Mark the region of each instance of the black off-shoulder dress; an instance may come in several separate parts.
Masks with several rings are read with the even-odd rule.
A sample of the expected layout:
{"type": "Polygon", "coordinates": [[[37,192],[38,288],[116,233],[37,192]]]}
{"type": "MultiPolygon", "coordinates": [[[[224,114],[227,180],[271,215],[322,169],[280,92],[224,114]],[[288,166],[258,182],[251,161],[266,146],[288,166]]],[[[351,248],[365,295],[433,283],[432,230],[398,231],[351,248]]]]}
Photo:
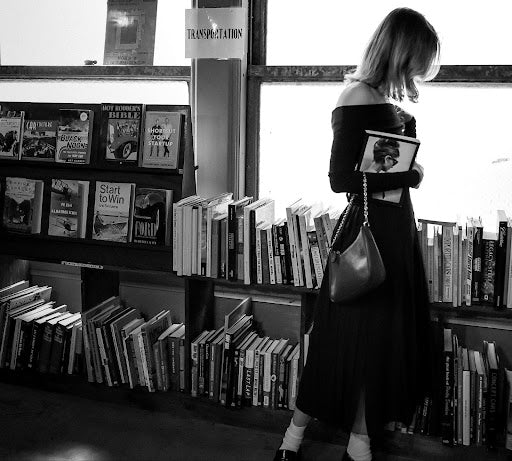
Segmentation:
{"type": "MultiPolygon", "coordinates": [[[[409,190],[419,182],[418,171],[380,173],[367,173],[369,194],[404,187],[405,199],[402,207],[374,202],[369,203],[369,217],[371,228],[386,267],[387,277],[384,283],[371,293],[347,305],[339,305],[330,302],[328,291],[328,272],[324,276],[316,303],[307,361],[302,375],[296,404],[299,409],[312,416],[338,426],[350,433],[362,391],[365,398],[366,422],[369,436],[380,435],[384,425],[391,420],[410,424],[416,406],[432,387],[432,354],[428,294],[409,190]]],[[[361,151],[366,129],[416,136],[414,118],[403,124],[393,104],[375,104],[337,107],[332,115],[333,140],[329,174],[332,188],[335,192],[362,193],[362,174],[354,170],[361,151]]],[[[344,246],[353,241],[363,219],[362,204],[359,197],[347,221],[348,235],[343,234],[344,246]]]]}

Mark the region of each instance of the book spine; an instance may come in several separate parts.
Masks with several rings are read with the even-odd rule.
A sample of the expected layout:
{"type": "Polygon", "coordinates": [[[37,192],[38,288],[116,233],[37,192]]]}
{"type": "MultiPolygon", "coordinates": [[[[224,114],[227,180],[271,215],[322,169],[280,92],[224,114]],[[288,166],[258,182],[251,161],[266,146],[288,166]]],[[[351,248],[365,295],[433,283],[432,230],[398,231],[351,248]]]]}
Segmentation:
{"type": "Polygon", "coordinates": [[[453,274],[453,247],[452,228],[449,226],[442,226],[442,239],[443,263],[442,267],[443,275],[443,283],[442,302],[452,303],[453,293],[453,284],[452,280],[453,274]]]}
{"type": "Polygon", "coordinates": [[[252,406],[252,396],[253,382],[254,360],[254,350],[249,348],[246,352],[245,362],[244,369],[245,367],[244,378],[244,386],[243,405],[252,406]]]}
{"type": "Polygon", "coordinates": [[[495,281],[495,293],[494,306],[500,308],[505,306],[503,301],[504,297],[505,275],[506,269],[505,265],[506,263],[507,241],[507,233],[508,221],[500,221],[498,224],[498,236],[496,252],[495,281]]]}
{"type": "Polygon", "coordinates": [[[50,356],[53,338],[53,327],[49,324],[45,324],[42,337],[41,346],[39,357],[38,371],[45,374],[48,370],[50,356]]]}
{"type": "Polygon", "coordinates": [[[496,446],[498,430],[498,370],[496,369],[489,368],[488,381],[487,420],[487,432],[486,437],[488,448],[495,448],[496,446]]]}
{"type": "Polygon", "coordinates": [[[61,360],[64,347],[64,339],[65,327],[59,324],[57,324],[54,329],[54,332],[50,357],[48,365],[48,372],[55,374],[59,373],[61,369],[61,360]]]}
{"type": "Polygon", "coordinates": [[[273,225],[272,228],[272,241],[274,253],[274,258],[275,278],[276,284],[283,284],[283,276],[281,259],[279,246],[278,231],[279,226],[273,225]]]}
{"type": "Polygon", "coordinates": [[[276,274],[275,263],[274,252],[273,237],[272,226],[266,230],[266,237],[268,257],[269,274],[269,278],[270,284],[276,284],[276,274]]]}
{"type": "Polygon", "coordinates": [[[191,394],[194,398],[198,396],[198,380],[199,366],[198,359],[199,361],[198,348],[198,343],[194,341],[191,344],[191,368],[190,366],[191,372],[191,394]]]}
{"type": "Polygon", "coordinates": [[[113,384],[112,381],[108,361],[106,353],[106,349],[102,333],[102,329],[98,326],[96,329],[96,334],[99,352],[100,357],[104,375],[106,379],[108,386],[112,387],[113,384]]]}
{"type": "Polygon", "coordinates": [[[255,275],[256,273],[256,283],[261,284],[263,283],[263,273],[262,250],[262,246],[261,237],[262,231],[257,228],[254,230],[255,234],[255,252],[256,270],[255,275]]]}
{"type": "Polygon", "coordinates": [[[472,283],[472,289],[471,294],[473,303],[479,303],[480,301],[481,288],[482,270],[482,263],[483,241],[483,228],[478,226],[474,228],[473,243],[473,260],[472,283]]]}
{"type": "Polygon", "coordinates": [[[237,229],[236,210],[236,206],[232,204],[228,204],[227,230],[228,234],[227,247],[227,270],[228,280],[234,281],[237,280],[238,275],[237,266],[237,229]]]}
{"type": "Polygon", "coordinates": [[[244,394],[245,377],[244,370],[245,372],[246,352],[246,348],[240,349],[238,363],[237,386],[236,399],[235,401],[236,407],[240,408],[242,405],[244,394]]]}
{"type": "Polygon", "coordinates": [[[161,367],[161,356],[160,341],[156,341],[152,346],[152,352],[155,363],[157,364],[156,369],[156,389],[160,391],[164,390],[162,370],[161,367]]]}
{"type": "Polygon", "coordinates": [[[495,305],[495,287],[496,265],[496,254],[497,240],[482,239],[483,250],[482,261],[482,268],[480,290],[480,302],[483,304],[493,306],[495,305]]]}
{"type": "Polygon", "coordinates": [[[237,232],[236,237],[237,235],[236,245],[237,265],[237,269],[236,280],[244,281],[244,237],[245,239],[244,232],[244,216],[242,215],[237,217],[237,232]]]}
{"type": "Polygon", "coordinates": [[[291,411],[295,409],[295,404],[297,396],[298,378],[299,358],[292,359],[290,364],[289,389],[289,394],[288,407],[291,411]]]}
{"type": "Polygon", "coordinates": [[[269,407],[275,409],[277,408],[277,395],[279,372],[279,355],[272,352],[271,356],[270,379],[270,398],[269,407]]]}
{"type": "Polygon", "coordinates": [[[453,445],[453,391],[452,387],[453,383],[453,368],[452,353],[445,351],[444,354],[444,387],[443,410],[441,425],[442,431],[441,435],[443,444],[449,445],[453,445]]]}
{"type": "Polygon", "coordinates": [[[179,340],[176,338],[170,337],[167,343],[168,348],[169,366],[169,385],[170,389],[174,390],[179,391],[179,340]]]}
{"type": "Polygon", "coordinates": [[[259,385],[260,355],[260,351],[256,348],[254,355],[253,378],[252,402],[252,406],[258,406],[258,397],[259,385]]]}
{"type": "Polygon", "coordinates": [[[466,253],[467,257],[466,262],[466,269],[465,292],[465,303],[467,307],[471,306],[472,301],[472,297],[471,293],[472,287],[473,263],[473,238],[474,232],[472,226],[467,228],[466,253]]]}

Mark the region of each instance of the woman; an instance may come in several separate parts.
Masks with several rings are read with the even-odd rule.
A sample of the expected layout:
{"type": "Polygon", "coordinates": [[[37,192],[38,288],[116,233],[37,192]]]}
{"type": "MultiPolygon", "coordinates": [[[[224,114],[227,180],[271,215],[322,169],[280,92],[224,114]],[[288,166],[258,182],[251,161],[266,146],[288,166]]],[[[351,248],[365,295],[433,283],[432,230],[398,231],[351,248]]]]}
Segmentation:
{"type": "MultiPolygon", "coordinates": [[[[384,202],[370,202],[369,217],[371,228],[385,264],[387,276],[385,282],[372,292],[348,304],[338,305],[330,302],[326,273],[318,296],[307,362],[303,372],[295,412],[274,460],[297,460],[305,428],[312,417],[339,426],[351,435],[343,460],[367,461],[372,459],[370,441],[381,435],[384,425],[390,421],[410,422],[417,405],[429,391],[432,382],[429,326],[430,320],[427,288],[409,192],[409,187],[418,187],[423,177],[423,168],[416,162],[410,172],[366,173],[369,194],[402,188],[406,191],[402,207],[388,205],[384,202]]],[[[362,173],[355,170],[367,129],[415,137],[415,119],[390,103],[391,99],[401,102],[405,97],[417,102],[418,92],[415,82],[433,78],[437,65],[440,43],[435,31],[422,14],[407,8],[398,8],[389,13],[375,31],[355,72],[347,77],[347,83],[332,114],[333,140],[329,174],[332,191],[359,194],[347,220],[340,244],[342,250],[354,239],[362,222],[362,173]]]]}

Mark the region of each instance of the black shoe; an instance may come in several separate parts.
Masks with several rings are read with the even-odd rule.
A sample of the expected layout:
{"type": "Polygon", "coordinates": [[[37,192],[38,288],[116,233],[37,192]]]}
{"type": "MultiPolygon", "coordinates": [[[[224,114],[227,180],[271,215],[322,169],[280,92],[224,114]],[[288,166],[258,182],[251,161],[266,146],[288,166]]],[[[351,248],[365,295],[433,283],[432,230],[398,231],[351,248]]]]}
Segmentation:
{"type": "Polygon", "coordinates": [[[300,449],[296,452],[290,450],[282,449],[277,450],[277,451],[273,461],[299,461],[301,460],[301,456],[300,449]]]}

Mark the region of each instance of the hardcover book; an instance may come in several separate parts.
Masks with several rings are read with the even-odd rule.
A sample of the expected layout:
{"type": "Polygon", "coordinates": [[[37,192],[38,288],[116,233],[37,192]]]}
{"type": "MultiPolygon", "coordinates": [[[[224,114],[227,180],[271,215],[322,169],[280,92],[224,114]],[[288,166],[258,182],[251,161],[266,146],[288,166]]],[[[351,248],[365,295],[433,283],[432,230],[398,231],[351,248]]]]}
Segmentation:
{"type": "Polygon", "coordinates": [[[59,123],[57,131],[56,154],[55,161],[60,163],[89,164],[90,160],[93,126],[93,110],[71,109],[59,109],[59,123]]]}
{"type": "Polygon", "coordinates": [[[24,111],[2,111],[0,114],[0,159],[11,159],[18,160],[20,157],[20,151],[23,127],[24,115],[24,111]]]}
{"type": "Polygon", "coordinates": [[[106,240],[120,242],[128,242],[131,237],[131,213],[134,194],[135,184],[131,183],[125,183],[105,182],[97,181],[96,186],[92,238],[98,240],[106,240]]]}
{"type": "Polygon", "coordinates": [[[134,163],[138,162],[139,144],[139,139],[142,115],[142,104],[102,104],[101,121],[101,131],[102,141],[104,148],[105,159],[111,161],[134,163]]]}
{"type": "Polygon", "coordinates": [[[44,183],[44,181],[25,178],[7,177],[4,197],[3,224],[7,230],[25,233],[40,233],[41,229],[41,217],[44,183]]]}
{"type": "Polygon", "coordinates": [[[57,128],[58,122],[55,120],[25,120],[24,125],[22,145],[21,156],[21,160],[29,160],[51,162],[55,161],[56,144],[57,134],[57,128]]]}
{"type": "Polygon", "coordinates": [[[132,233],[132,242],[153,245],[171,245],[171,230],[172,204],[173,190],[140,187],[136,186],[135,193],[132,233]]]}
{"type": "Polygon", "coordinates": [[[178,168],[182,123],[182,114],[170,111],[146,111],[144,119],[144,131],[143,152],[141,166],[148,168],[155,168],[176,169],[178,168]]]}
{"type": "MultiPolygon", "coordinates": [[[[375,173],[400,172],[408,171],[412,168],[420,143],[418,139],[410,137],[376,131],[366,130],[366,138],[362,154],[358,164],[358,170],[362,172],[375,173]]],[[[371,195],[373,199],[399,205],[402,203],[403,195],[403,188],[397,190],[378,192],[371,195]]]]}
{"type": "Polygon", "coordinates": [[[52,236],[75,238],[85,238],[87,212],[89,185],[89,181],[84,181],[64,179],[52,179],[48,234],[52,236]]]}

